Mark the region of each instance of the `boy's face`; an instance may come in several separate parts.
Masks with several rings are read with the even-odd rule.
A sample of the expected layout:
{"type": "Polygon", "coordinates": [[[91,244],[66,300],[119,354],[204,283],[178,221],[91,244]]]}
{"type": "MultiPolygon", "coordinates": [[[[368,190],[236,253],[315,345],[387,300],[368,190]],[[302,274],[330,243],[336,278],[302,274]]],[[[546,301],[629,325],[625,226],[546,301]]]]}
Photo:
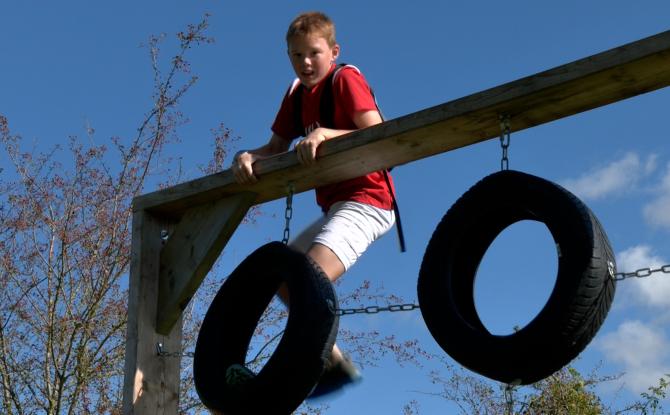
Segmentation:
{"type": "Polygon", "coordinates": [[[336,44],[331,47],[323,36],[316,33],[302,36],[298,35],[291,38],[288,43],[288,53],[293,69],[303,85],[309,88],[313,87],[326,77],[332,64],[339,55],[339,45],[336,44]]]}

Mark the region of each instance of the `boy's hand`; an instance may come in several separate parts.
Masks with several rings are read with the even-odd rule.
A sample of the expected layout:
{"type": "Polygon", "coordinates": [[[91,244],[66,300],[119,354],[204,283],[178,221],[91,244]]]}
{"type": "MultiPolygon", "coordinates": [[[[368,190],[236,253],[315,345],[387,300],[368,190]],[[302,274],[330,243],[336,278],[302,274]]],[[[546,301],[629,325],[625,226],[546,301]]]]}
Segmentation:
{"type": "Polygon", "coordinates": [[[296,144],[295,148],[299,162],[304,165],[312,165],[316,160],[316,155],[319,145],[327,140],[327,130],[320,127],[314,130],[303,139],[296,144]]]}
{"type": "Polygon", "coordinates": [[[254,175],[252,166],[254,161],[255,161],[253,156],[254,155],[246,151],[242,151],[244,152],[240,152],[234,157],[231,168],[233,172],[236,181],[241,184],[252,184],[258,181],[257,177],[254,175]]]}

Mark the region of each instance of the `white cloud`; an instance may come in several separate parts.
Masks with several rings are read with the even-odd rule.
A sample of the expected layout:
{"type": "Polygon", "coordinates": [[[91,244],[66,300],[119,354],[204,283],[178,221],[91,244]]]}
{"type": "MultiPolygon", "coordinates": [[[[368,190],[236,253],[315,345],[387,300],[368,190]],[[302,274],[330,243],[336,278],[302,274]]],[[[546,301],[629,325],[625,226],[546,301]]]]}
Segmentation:
{"type": "Polygon", "coordinates": [[[646,205],[643,210],[645,218],[650,225],[670,229],[670,195],[665,195],[658,198],[646,205]]]}
{"type": "Polygon", "coordinates": [[[564,181],[563,185],[568,189],[583,199],[599,199],[614,194],[624,193],[635,189],[639,179],[652,173],[656,168],[656,161],[657,157],[654,155],[649,156],[645,162],[641,161],[639,156],[635,153],[627,153],[624,157],[605,166],[591,171],[576,179],[569,179],[564,181]]]}
{"type": "Polygon", "coordinates": [[[654,226],[670,229],[670,163],[666,166],[666,171],[660,186],[656,189],[657,197],[645,206],[643,209],[644,216],[648,223],[654,226]]]}
{"type": "Polygon", "coordinates": [[[623,379],[625,387],[637,394],[644,392],[651,386],[657,385],[659,379],[670,372],[670,343],[661,328],[650,326],[636,320],[623,322],[615,332],[604,334],[597,343],[597,347],[603,351],[608,361],[622,365],[624,372],[623,379]]]}
{"type": "MultiPolygon", "coordinates": [[[[651,274],[651,277],[635,279],[625,286],[625,289],[630,289],[633,294],[632,297],[635,302],[647,306],[661,308],[670,309],[670,278],[651,274]]],[[[646,245],[637,245],[617,254],[617,267],[619,271],[631,272],[645,268],[657,268],[668,263],[664,258],[653,254],[651,247],[646,245]]]]}

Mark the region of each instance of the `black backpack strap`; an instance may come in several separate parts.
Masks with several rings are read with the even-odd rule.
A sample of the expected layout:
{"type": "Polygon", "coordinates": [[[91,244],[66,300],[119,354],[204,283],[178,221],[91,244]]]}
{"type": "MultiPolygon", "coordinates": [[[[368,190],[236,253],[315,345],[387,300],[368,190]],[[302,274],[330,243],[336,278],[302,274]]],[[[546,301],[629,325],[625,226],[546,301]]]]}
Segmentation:
{"type": "MultiPolygon", "coordinates": [[[[403,229],[401,219],[399,207],[393,188],[390,182],[389,173],[394,167],[382,170],[392,202],[392,207],[395,215],[396,223],[396,228],[401,252],[406,252],[406,247],[403,229]]],[[[385,118],[380,108],[375,94],[371,86],[368,85],[377,110],[383,122],[385,118]]],[[[331,106],[334,101],[331,97],[331,106]]],[[[332,84],[330,88],[332,96],[332,84]]]]}
{"type": "Polygon", "coordinates": [[[401,252],[406,252],[406,248],[404,234],[402,226],[400,213],[398,204],[392,187],[390,181],[388,173],[391,170],[389,169],[382,171],[392,200],[392,206],[394,211],[396,222],[396,226],[400,248],[401,252]]]}
{"type": "Polygon", "coordinates": [[[301,136],[305,137],[305,130],[303,126],[302,117],[302,96],[304,87],[297,78],[296,78],[287,91],[286,95],[291,98],[292,102],[294,121],[295,131],[299,131],[301,136]]]}
{"type": "MultiPolygon", "coordinates": [[[[328,128],[334,128],[334,100],[332,84],[336,73],[347,64],[338,64],[336,68],[330,73],[324,83],[320,99],[319,125],[328,128]]],[[[296,131],[300,131],[303,138],[306,134],[302,116],[302,97],[304,86],[299,83],[296,85],[295,80],[287,94],[292,95],[294,116],[294,122],[296,127],[296,131]]]]}
{"type": "MultiPolygon", "coordinates": [[[[338,71],[347,66],[353,67],[342,62],[330,73],[324,83],[320,101],[320,126],[328,128],[334,128],[334,105],[333,81],[338,71]]],[[[406,248],[399,208],[388,174],[393,168],[382,170],[391,198],[396,221],[396,226],[401,252],[406,252],[406,248]]],[[[296,86],[292,86],[288,93],[293,90],[293,108],[295,116],[295,121],[299,131],[305,136],[304,131],[304,126],[302,118],[302,94],[304,86],[300,84],[296,86]]],[[[370,86],[370,92],[373,98],[376,107],[383,121],[385,120],[374,93],[370,86]]]]}
{"type": "Polygon", "coordinates": [[[334,78],[338,72],[348,64],[341,63],[337,65],[335,69],[329,74],[323,86],[320,101],[320,126],[328,128],[334,128],[334,109],[335,102],[333,90],[333,84],[334,78]]]}
{"type": "MultiPolygon", "coordinates": [[[[324,85],[321,97],[320,106],[320,117],[324,127],[334,127],[334,105],[333,82],[337,72],[347,66],[352,67],[358,71],[356,67],[343,63],[338,65],[336,69],[332,71],[324,85]]],[[[381,171],[384,176],[391,199],[396,221],[396,226],[401,252],[406,252],[406,248],[404,234],[402,226],[399,208],[392,186],[390,182],[389,173],[392,168],[381,171]]],[[[383,122],[385,120],[382,112],[378,104],[376,97],[372,88],[368,85],[376,107],[383,122]]]]}

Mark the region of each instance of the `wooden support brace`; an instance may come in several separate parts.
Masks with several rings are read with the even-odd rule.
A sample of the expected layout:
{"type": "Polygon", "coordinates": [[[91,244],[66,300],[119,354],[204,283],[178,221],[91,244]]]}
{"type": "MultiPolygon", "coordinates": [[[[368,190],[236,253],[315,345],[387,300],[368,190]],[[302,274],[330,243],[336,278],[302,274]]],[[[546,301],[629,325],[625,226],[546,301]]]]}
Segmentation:
{"type": "Polygon", "coordinates": [[[179,393],[179,358],[157,357],[156,342],[162,342],[168,351],[179,351],[181,346],[181,312],[250,206],[284,196],[287,183],[292,182],[296,193],[448,151],[496,137],[500,134],[499,115],[511,116],[511,131],[518,131],[602,106],[670,85],[670,30],[656,35],[527,77],[330,140],[320,145],[317,163],[308,167],[300,165],[294,151],[255,162],[254,171],[261,179],[257,184],[245,186],[237,184],[229,170],[137,197],[133,202],[133,231],[124,393],[124,414],[177,414],[179,393]],[[163,248],[160,233],[172,223],[178,223],[163,248]]]}
{"type": "Polygon", "coordinates": [[[320,146],[317,163],[308,167],[300,166],[294,151],[259,161],[254,165],[254,171],[262,180],[248,187],[236,184],[232,172],[228,170],[138,197],[135,202],[135,207],[171,214],[191,206],[243,191],[251,191],[258,195],[256,204],[282,197],[287,182],[293,182],[298,192],[420,159],[496,137],[500,134],[499,115],[511,116],[511,131],[518,131],[602,106],[670,85],[670,30],[657,35],[468,96],[398,118],[327,141],[320,146]]]}
{"type": "Polygon", "coordinates": [[[169,229],[169,223],[143,211],[133,213],[132,234],[132,255],[130,275],[123,405],[123,414],[128,415],[160,414],[177,415],[178,411],[180,372],[180,359],[176,357],[167,358],[158,356],[156,346],[160,341],[167,351],[181,351],[181,319],[178,319],[172,330],[166,336],[156,332],[155,327],[159,280],[159,259],[162,246],[161,231],[169,229]]]}
{"type": "Polygon", "coordinates": [[[173,232],[169,236],[160,256],[159,290],[156,331],[165,334],[169,332],[211,268],[225,245],[257,197],[255,193],[245,192],[191,208],[186,211],[173,232]]]}

